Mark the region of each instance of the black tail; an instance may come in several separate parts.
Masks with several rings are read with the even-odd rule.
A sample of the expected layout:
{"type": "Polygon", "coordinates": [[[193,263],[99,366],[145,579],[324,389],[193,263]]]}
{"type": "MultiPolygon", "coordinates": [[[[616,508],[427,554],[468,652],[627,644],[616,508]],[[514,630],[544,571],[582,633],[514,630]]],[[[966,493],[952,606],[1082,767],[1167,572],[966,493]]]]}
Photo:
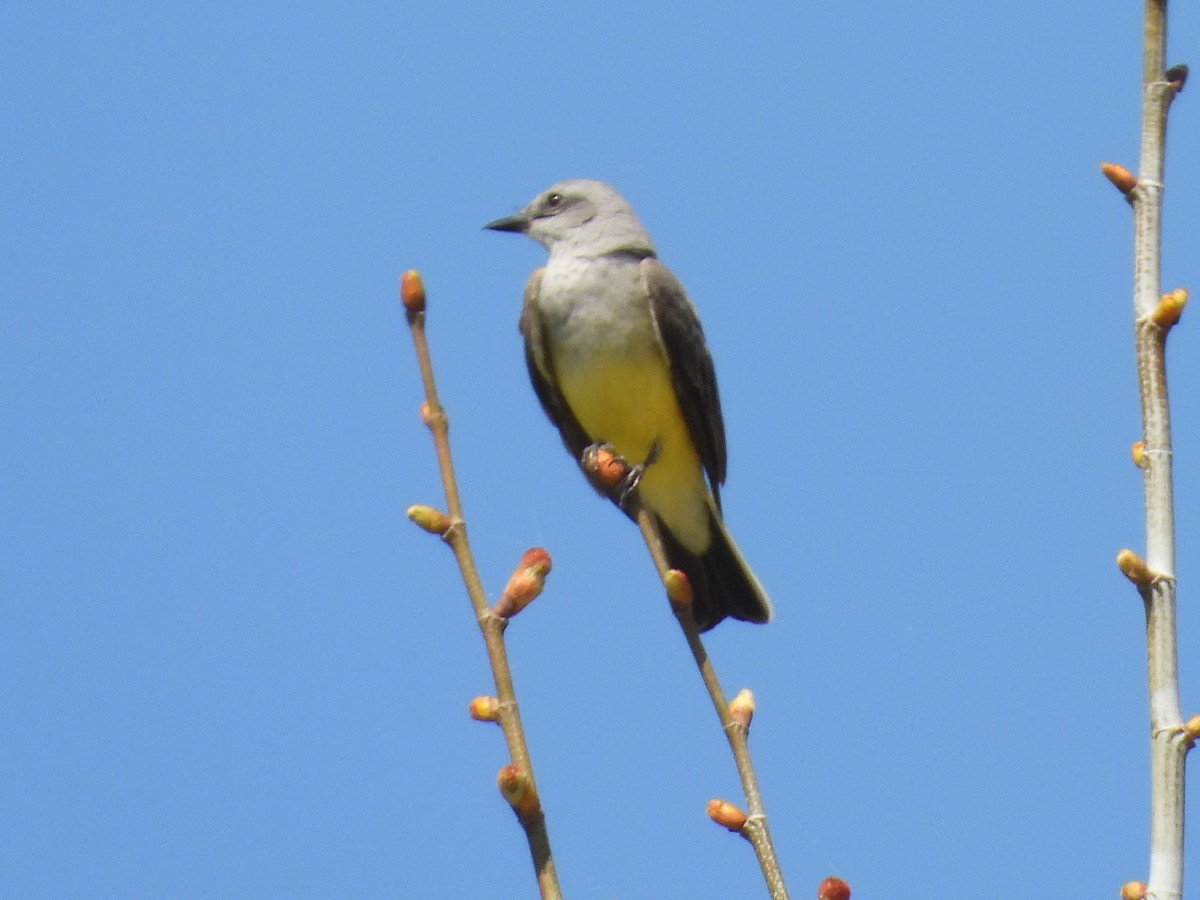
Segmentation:
{"type": "Polygon", "coordinates": [[[692,616],[699,629],[706,632],[728,616],[748,622],[765,623],[772,618],[772,606],[765,592],[741,556],[718,515],[714,512],[710,518],[712,538],[709,548],[700,556],[690,552],[677,541],[660,521],[658,530],[661,534],[669,565],[686,573],[693,592],[692,616]]]}

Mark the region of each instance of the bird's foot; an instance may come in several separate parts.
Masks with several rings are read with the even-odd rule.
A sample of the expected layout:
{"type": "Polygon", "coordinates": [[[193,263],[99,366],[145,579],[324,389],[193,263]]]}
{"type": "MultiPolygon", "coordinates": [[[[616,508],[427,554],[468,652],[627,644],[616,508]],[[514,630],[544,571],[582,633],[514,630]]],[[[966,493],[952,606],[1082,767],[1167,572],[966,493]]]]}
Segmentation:
{"type": "Polygon", "coordinates": [[[581,465],[589,480],[597,490],[614,501],[623,510],[631,513],[637,487],[647,468],[659,458],[661,447],[655,442],[643,463],[632,465],[618,455],[610,444],[604,443],[592,444],[585,448],[581,456],[581,465]]]}

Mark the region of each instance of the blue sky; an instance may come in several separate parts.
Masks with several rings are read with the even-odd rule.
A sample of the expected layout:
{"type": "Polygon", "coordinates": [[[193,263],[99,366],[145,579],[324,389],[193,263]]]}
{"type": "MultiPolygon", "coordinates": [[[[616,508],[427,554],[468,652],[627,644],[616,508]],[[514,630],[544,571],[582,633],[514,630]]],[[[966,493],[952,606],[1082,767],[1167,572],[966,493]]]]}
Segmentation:
{"type": "MultiPolygon", "coordinates": [[[[1140,602],[1112,564],[1120,546],[1141,547],[1140,480],[1127,452],[1139,430],[1131,344],[1129,212],[1095,167],[1102,158],[1137,165],[1140,4],[847,5],[492,4],[16,5],[0,35],[0,257],[6,294],[0,340],[4,540],[0,545],[0,751],[5,895],[27,897],[529,897],[534,888],[523,837],[493,784],[505,756],[498,731],[466,718],[468,699],[491,690],[482,646],[448,551],[403,518],[408,504],[442,502],[410,342],[395,295],[398,274],[417,266],[430,290],[430,332],[478,564],[495,594],[525,547],[546,545],[556,563],[545,595],[508,630],[513,667],[564,889],[571,898],[755,896],[760,889],[751,850],[704,818],[708,798],[741,799],[730,757],[634,528],[584,486],[528,388],[515,324],[524,277],[543,257],[533,242],[480,230],[560,177],[601,177],[627,195],[700,310],[720,379],[730,454],[726,520],[778,608],[771,626],[721,625],[708,644],[729,693],[748,685],[760,701],[751,744],[792,895],[808,897],[827,873],[845,877],[857,898],[1107,896],[1146,871],[1147,733],[1140,602]]],[[[1200,380],[1194,321],[1172,335],[1184,710],[1196,703],[1200,415],[1190,388],[1200,380]]],[[[1200,221],[1200,118],[1190,89],[1174,105],[1167,173],[1165,287],[1194,286],[1200,221]]],[[[1169,60],[1194,62],[1200,13],[1177,4],[1169,60]]]]}

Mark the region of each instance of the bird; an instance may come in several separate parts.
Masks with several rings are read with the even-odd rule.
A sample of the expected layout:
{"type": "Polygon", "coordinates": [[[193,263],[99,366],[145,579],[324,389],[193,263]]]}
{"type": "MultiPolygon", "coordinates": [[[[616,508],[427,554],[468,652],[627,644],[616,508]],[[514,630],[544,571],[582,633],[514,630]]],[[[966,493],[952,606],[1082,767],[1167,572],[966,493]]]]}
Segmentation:
{"type": "MultiPolygon", "coordinates": [[[[548,250],[547,262],[528,277],[519,324],[528,372],[538,400],[569,453],[579,462],[588,450],[604,444],[634,468],[637,502],[654,518],[670,566],[684,572],[692,589],[691,615],[698,629],[705,632],[727,617],[762,624],[772,619],[772,603],[728,532],[722,517],[720,491],[727,474],[726,440],[714,366],[695,307],[674,275],[658,258],[654,243],[627,201],[613,187],[599,180],[573,179],[558,182],[537,195],[518,213],[489,222],[484,229],[527,235],[548,250]]],[[[631,506],[610,493],[609,497],[632,518],[631,506]]]]}

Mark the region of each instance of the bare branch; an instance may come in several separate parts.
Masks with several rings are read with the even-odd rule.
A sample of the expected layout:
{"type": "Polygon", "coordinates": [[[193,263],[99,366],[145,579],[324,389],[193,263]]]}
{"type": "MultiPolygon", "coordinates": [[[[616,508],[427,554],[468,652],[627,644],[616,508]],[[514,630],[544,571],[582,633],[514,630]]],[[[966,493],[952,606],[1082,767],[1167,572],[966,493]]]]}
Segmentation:
{"type": "Polygon", "coordinates": [[[425,291],[418,272],[410,270],[401,279],[401,295],[414,344],[426,396],[421,415],[432,434],[448,510],[445,523],[423,512],[420,517],[437,525],[440,530],[431,529],[410,512],[410,516],[422,527],[440,534],[453,552],[482,634],[496,688],[496,705],[472,701],[472,717],[497,722],[501,726],[512,764],[500,768],[498,786],[516,813],[527,838],[542,899],[559,900],[562,896],[551,852],[547,828],[521,721],[503,636],[509,618],[525,606],[540,589],[540,582],[534,591],[528,580],[539,580],[549,569],[549,558],[542,549],[539,556],[530,550],[519,566],[505,593],[509,604],[498,612],[488,608],[486,597],[470,548],[450,451],[447,416],[438,398],[425,331],[425,291]]]}
{"type": "MultiPolygon", "coordinates": [[[[1103,170],[1132,203],[1134,227],[1134,283],[1133,288],[1135,340],[1143,435],[1134,446],[1134,460],[1143,471],[1146,530],[1145,559],[1130,551],[1122,551],[1117,563],[1138,589],[1145,606],[1151,748],[1151,812],[1149,872],[1143,896],[1163,900],[1183,896],[1184,759],[1194,740],[1181,719],[1177,665],[1175,550],[1171,431],[1165,355],[1167,334],[1181,314],[1187,293],[1178,291],[1162,296],[1160,265],[1163,185],[1167,115],[1172,101],[1187,80],[1186,66],[1166,67],[1166,0],[1146,0],[1143,33],[1143,92],[1140,163],[1137,177],[1130,182],[1127,171],[1110,165],[1103,170]]],[[[1125,888],[1141,892],[1142,883],[1130,882],[1125,888]]]]}

